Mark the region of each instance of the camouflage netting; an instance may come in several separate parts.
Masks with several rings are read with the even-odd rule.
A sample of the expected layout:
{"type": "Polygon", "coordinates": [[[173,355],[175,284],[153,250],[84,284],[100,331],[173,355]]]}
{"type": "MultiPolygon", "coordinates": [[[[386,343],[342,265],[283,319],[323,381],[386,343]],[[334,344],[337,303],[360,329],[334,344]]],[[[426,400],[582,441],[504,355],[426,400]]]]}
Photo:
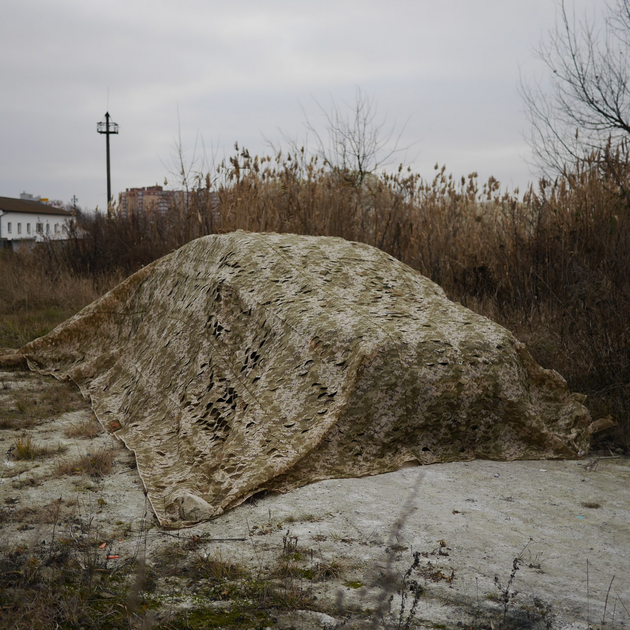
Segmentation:
{"type": "Polygon", "coordinates": [[[201,238],[143,269],[46,336],[21,349],[32,369],[77,382],[104,426],[122,426],[115,434],[136,454],[138,469],[161,524],[176,527],[216,516],[262,490],[285,491],[317,480],[384,473],[411,461],[425,464],[458,460],[574,457],[587,451],[589,414],[559,375],[538,366],[523,345],[504,328],[448,300],[437,285],[376,248],[335,238],[238,232],[201,238]]]}

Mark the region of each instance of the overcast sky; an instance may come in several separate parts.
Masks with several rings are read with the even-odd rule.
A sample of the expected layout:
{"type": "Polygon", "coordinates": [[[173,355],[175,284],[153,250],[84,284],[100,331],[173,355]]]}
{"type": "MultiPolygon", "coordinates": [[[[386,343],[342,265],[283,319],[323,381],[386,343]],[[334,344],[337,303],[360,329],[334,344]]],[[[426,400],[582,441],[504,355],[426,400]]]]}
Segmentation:
{"type": "MultiPolygon", "coordinates": [[[[230,153],[235,140],[253,153],[266,152],[265,138],[280,143],[281,131],[292,137],[304,137],[304,111],[317,129],[325,124],[316,102],[326,107],[353,101],[357,87],[376,100],[380,113],[400,128],[408,120],[400,144],[413,145],[406,158],[423,177],[431,179],[436,161],[458,176],[477,170],[484,180],[492,174],[511,190],[532,180],[530,149],[524,139],[527,124],[518,90],[520,72],[529,79],[543,76],[544,67],[532,52],[555,20],[555,0],[320,0],[306,3],[299,0],[177,0],[0,0],[0,196],[18,197],[22,191],[68,202],[74,194],[84,209],[106,204],[105,138],[95,131],[107,108],[121,133],[111,139],[113,195],[127,188],[161,184],[168,175],[180,123],[182,140],[190,158],[197,137],[210,162],[213,147],[219,158],[230,153]]],[[[576,10],[593,12],[604,3],[600,0],[575,0],[576,10]]]]}

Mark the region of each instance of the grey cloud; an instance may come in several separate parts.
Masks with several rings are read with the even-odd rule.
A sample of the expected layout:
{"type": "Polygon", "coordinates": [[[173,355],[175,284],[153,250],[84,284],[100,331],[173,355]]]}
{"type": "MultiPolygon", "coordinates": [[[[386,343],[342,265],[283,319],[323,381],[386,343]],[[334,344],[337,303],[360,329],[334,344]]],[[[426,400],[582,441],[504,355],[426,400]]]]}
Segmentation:
{"type": "MultiPolygon", "coordinates": [[[[522,136],[525,122],[517,92],[519,66],[527,74],[541,70],[531,51],[554,20],[554,5],[548,0],[481,0],[473,4],[462,0],[394,0],[390,2],[341,0],[300,3],[288,0],[213,2],[191,0],[173,1],[28,0],[4,4],[0,32],[0,120],[0,195],[17,196],[22,190],[67,200],[75,193],[87,207],[105,204],[104,139],[96,134],[96,123],[104,115],[110,88],[109,111],[122,130],[112,141],[113,190],[162,182],[177,132],[178,108],[184,142],[190,147],[197,136],[229,153],[235,140],[258,153],[267,150],[263,136],[279,140],[278,127],[294,137],[303,135],[302,103],[316,124],[322,123],[311,95],[324,105],[352,99],[356,85],[375,96],[383,113],[388,112],[390,121],[410,119],[402,143],[418,142],[410,153],[422,175],[431,178],[434,161],[445,162],[458,176],[474,170],[523,186],[530,178],[522,136]]],[[[579,9],[598,7],[598,0],[579,0],[579,9]]]]}

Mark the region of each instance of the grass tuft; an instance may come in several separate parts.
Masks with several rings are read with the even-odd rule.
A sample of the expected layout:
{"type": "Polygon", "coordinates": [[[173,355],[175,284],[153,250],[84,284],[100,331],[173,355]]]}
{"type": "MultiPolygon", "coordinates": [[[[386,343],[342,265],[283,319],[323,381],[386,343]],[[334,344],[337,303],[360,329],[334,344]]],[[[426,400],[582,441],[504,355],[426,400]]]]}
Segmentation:
{"type": "Polygon", "coordinates": [[[314,575],[314,579],[317,580],[324,581],[332,579],[341,579],[345,572],[345,567],[342,562],[333,559],[333,560],[321,562],[315,566],[314,575]]]}
{"type": "Polygon", "coordinates": [[[94,453],[89,453],[72,460],[61,462],[57,467],[54,474],[59,477],[69,475],[81,474],[96,478],[105,476],[111,473],[115,454],[113,450],[100,449],[94,453]]]}
{"type": "Polygon", "coordinates": [[[55,447],[41,446],[34,442],[31,436],[15,438],[11,447],[11,453],[14,459],[19,460],[33,460],[37,458],[44,457],[53,453],[58,453],[65,449],[58,445],[55,447]]]}
{"type": "Polygon", "coordinates": [[[78,438],[93,439],[102,432],[102,428],[96,419],[92,418],[76,424],[72,423],[66,428],[65,433],[67,438],[78,438]]]}

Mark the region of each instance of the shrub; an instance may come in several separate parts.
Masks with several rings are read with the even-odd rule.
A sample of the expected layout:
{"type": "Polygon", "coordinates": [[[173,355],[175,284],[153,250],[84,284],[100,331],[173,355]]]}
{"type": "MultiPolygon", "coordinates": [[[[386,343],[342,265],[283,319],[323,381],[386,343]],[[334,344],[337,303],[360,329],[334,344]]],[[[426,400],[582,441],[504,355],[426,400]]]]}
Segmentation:
{"type": "MultiPolygon", "coordinates": [[[[351,171],[325,166],[302,151],[259,158],[244,150],[219,165],[214,173],[199,179],[182,201],[161,215],[137,212],[124,215],[118,208],[110,219],[99,214],[78,217],[69,240],[59,246],[49,247],[38,257],[65,279],[67,293],[73,281],[93,294],[110,286],[112,282],[197,237],[237,229],[337,236],[374,245],[403,261],[441,285],[451,298],[503,324],[528,344],[536,360],[545,367],[555,369],[568,379],[570,388],[588,395],[587,403],[595,419],[612,414],[619,426],[602,437],[612,446],[630,450],[630,214],[630,159],[624,155],[594,155],[570,168],[554,182],[542,180],[523,194],[503,192],[494,177],[480,185],[476,172],[458,181],[437,165],[433,181],[426,181],[408,169],[357,179],[351,171]]],[[[43,299],[13,283],[12,308],[43,299]]],[[[67,303],[52,288],[41,293],[57,305],[67,303]]],[[[6,335],[24,339],[35,329],[6,335]]]]}

